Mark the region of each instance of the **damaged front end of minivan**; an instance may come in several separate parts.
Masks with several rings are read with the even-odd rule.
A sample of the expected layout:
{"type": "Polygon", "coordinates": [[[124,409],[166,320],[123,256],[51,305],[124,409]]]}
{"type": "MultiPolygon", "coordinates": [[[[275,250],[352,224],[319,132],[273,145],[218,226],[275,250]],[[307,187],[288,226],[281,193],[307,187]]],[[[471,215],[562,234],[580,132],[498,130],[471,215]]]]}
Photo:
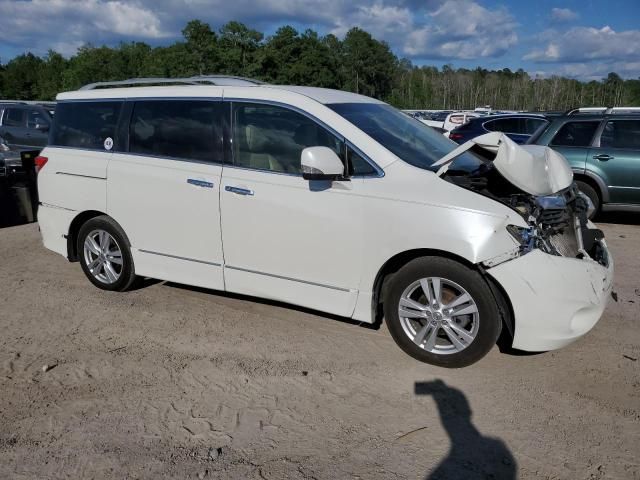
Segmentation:
{"type": "Polygon", "coordinates": [[[481,262],[483,267],[503,288],[511,302],[515,321],[512,347],[523,350],[540,351],[559,348],[579,338],[592,328],[602,315],[612,289],[613,279],[613,261],[609,255],[602,231],[596,228],[588,219],[592,205],[588,198],[576,188],[570,167],[562,155],[546,147],[517,145],[502,133],[492,132],[469,141],[457,148],[434,164],[439,176],[452,183],[504,204],[521,216],[527,225],[506,225],[507,231],[519,244],[518,251],[481,262]],[[482,160],[482,165],[471,172],[455,169],[454,159],[469,151],[482,160]]]}
{"type": "MultiPolygon", "coordinates": [[[[552,255],[576,258],[589,258],[603,265],[607,264],[606,251],[602,242],[604,234],[587,220],[593,208],[588,197],[579,191],[573,181],[573,174],[564,157],[547,147],[518,145],[501,132],[494,132],[474,138],[460,146],[434,164],[438,169],[438,175],[457,185],[493,199],[508,206],[522,217],[529,226],[507,225],[507,231],[519,244],[519,254],[524,254],[536,249],[552,255]],[[460,171],[450,168],[454,160],[465,152],[472,152],[483,161],[483,166],[471,172],[460,171]]],[[[489,261],[488,266],[494,266],[494,262],[489,261]]]]}

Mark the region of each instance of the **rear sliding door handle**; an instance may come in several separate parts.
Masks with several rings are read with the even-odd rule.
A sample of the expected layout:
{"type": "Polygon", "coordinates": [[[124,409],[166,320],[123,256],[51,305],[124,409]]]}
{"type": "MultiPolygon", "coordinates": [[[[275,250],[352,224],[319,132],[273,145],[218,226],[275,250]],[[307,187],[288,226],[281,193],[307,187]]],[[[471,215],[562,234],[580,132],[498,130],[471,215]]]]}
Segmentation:
{"type": "Polygon", "coordinates": [[[254,194],[253,190],[232,186],[225,186],[225,191],[241,195],[249,196],[253,196],[254,194]]]}
{"type": "Polygon", "coordinates": [[[602,161],[607,161],[613,159],[614,157],[610,155],[606,154],[597,154],[599,155],[594,155],[593,158],[602,161]]]}

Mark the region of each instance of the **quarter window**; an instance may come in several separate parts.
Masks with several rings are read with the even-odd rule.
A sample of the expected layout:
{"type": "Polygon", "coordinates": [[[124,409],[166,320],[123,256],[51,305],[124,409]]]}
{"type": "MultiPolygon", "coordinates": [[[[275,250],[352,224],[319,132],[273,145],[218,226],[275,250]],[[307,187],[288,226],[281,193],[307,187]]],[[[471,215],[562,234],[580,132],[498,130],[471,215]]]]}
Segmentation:
{"type": "Polygon", "coordinates": [[[607,123],[601,135],[600,142],[600,147],[607,148],[640,149],[640,120],[612,120],[607,123]]]}
{"type": "Polygon", "coordinates": [[[533,118],[526,118],[522,120],[524,120],[525,124],[524,131],[523,133],[529,135],[533,135],[539,128],[548,123],[546,120],[533,118]]]}
{"type": "Polygon", "coordinates": [[[222,114],[222,102],[202,101],[170,100],[166,101],[140,101],[135,104],[130,124],[129,143],[129,152],[180,159],[187,159],[215,163],[222,163],[223,150],[222,114]]]}
{"type": "Polygon", "coordinates": [[[376,169],[358,153],[353,149],[351,147],[347,147],[346,152],[348,162],[349,170],[349,175],[358,176],[369,176],[376,175],[377,173],[376,169]]]}
{"type": "Polygon", "coordinates": [[[301,174],[300,156],[303,149],[312,146],[325,146],[335,151],[337,155],[343,157],[343,142],[311,119],[299,113],[289,109],[271,105],[235,103],[233,109],[234,124],[233,143],[234,164],[241,167],[293,174],[301,174]]]}
{"type": "Polygon", "coordinates": [[[123,103],[119,101],[101,101],[99,102],[61,102],[56,106],[55,115],[50,141],[51,145],[65,147],[101,150],[105,150],[105,140],[109,138],[114,139],[118,119],[123,103]]]}
{"type": "Polygon", "coordinates": [[[552,146],[562,146],[583,147],[590,146],[596,130],[601,122],[598,121],[578,121],[574,122],[569,122],[563,125],[553,139],[551,143],[552,146]]]}

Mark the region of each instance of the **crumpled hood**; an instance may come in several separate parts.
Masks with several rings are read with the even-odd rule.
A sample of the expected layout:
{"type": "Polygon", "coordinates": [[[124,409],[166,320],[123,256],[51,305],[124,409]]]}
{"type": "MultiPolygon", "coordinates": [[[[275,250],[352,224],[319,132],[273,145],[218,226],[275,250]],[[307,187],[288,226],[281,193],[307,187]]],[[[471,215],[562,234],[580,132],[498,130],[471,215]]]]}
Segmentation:
{"type": "Polygon", "coordinates": [[[491,161],[500,174],[511,183],[523,191],[536,196],[551,195],[570,186],[573,181],[573,173],[566,159],[559,153],[545,146],[529,145],[519,145],[514,142],[502,132],[492,132],[477,137],[466,142],[433,164],[434,167],[440,167],[437,173],[440,177],[446,172],[450,164],[460,155],[469,150],[483,149],[482,156],[487,157],[495,156],[491,161]]]}

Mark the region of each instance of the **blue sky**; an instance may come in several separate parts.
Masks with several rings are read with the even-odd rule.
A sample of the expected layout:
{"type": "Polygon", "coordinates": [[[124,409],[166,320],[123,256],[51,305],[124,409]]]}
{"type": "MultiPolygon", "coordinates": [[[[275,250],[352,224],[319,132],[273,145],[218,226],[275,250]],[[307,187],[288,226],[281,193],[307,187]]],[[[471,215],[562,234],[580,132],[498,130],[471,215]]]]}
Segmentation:
{"type": "Polygon", "coordinates": [[[376,38],[386,40],[398,56],[411,59],[415,64],[442,65],[449,63],[454,66],[523,69],[531,73],[547,76],[557,74],[583,79],[599,79],[614,70],[626,78],[640,78],[640,0],[584,0],[580,1],[512,0],[205,0],[0,0],[0,17],[2,21],[2,39],[0,43],[0,61],[5,63],[16,55],[29,51],[43,55],[50,47],[68,56],[84,43],[115,45],[122,41],[144,41],[153,45],[169,44],[180,37],[180,30],[189,19],[198,18],[209,23],[216,29],[229,20],[238,20],[270,35],[281,25],[290,24],[299,29],[311,28],[323,34],[333,33],[341,37],[351,26],[360,26],[373,34],[376,38]]]}

